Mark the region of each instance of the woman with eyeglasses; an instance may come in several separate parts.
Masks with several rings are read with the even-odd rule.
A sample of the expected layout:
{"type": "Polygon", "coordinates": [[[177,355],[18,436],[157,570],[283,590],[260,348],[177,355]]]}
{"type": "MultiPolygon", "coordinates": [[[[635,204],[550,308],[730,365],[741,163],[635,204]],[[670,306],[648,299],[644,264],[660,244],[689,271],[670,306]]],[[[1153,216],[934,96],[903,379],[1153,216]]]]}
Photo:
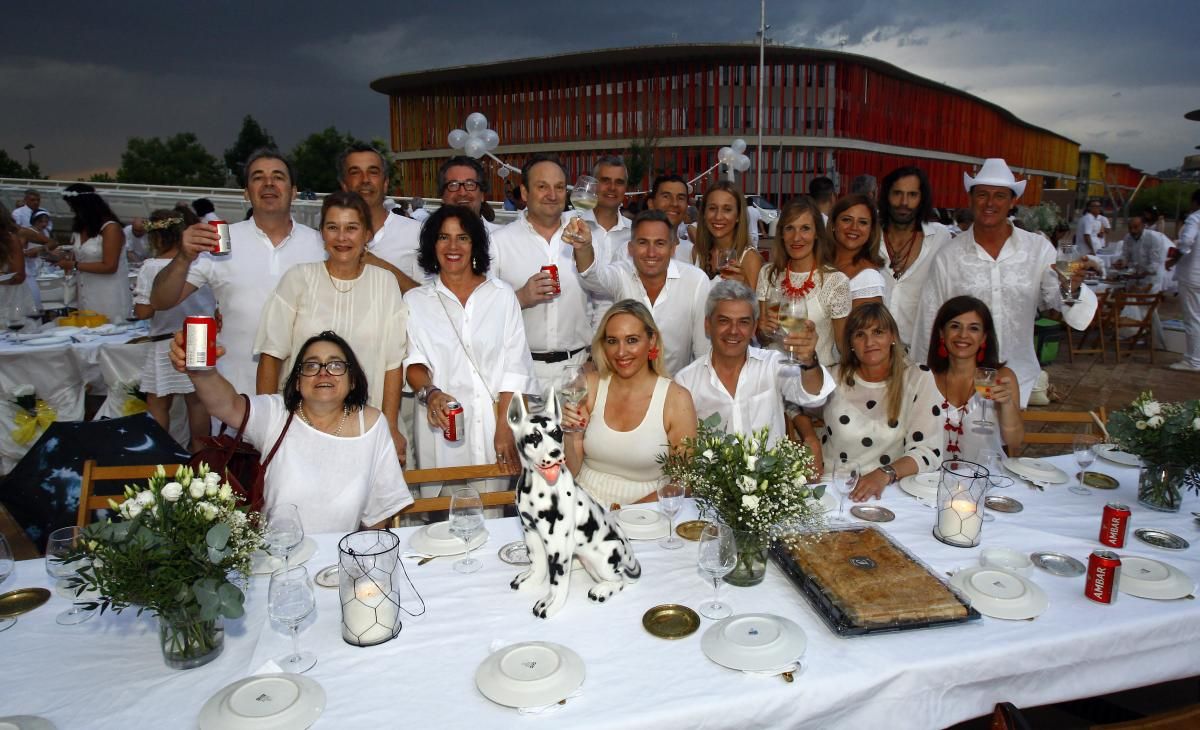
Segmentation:
{"type": "Polygon", "coordinates": [[[356,350],[370,384],[366,403],[382,411],[392,432],[401,464],[405,462],[406,440],[397,428],[402,388],[402,364],[406,353],[408,309],[394,275],[382,268],[367,264],[366,250],[373,235],[370,208],[358,193],[338,191],[325,197],[318,226],[328,255],[326,261],[293,266],[284,275],[263,309],[253,352],[258,355],[257,392],[276,394],[300,344],[313,334],[328,330],[338,332],[356,350]]]}
{"type": "MultiPolygon", "coordinates": [[[[197,396],[212,415],[235,430],[245,421],[244,438],[256,446],[269,463],[263,483],[266,510],[278,503],[296,503],[307,533],[354,531],[362,526],[378,526],[413,501],[397,459],[390,429],[381,412],[368,404],[369,381],[349,343],[329,330],[310,337],[299,348],[280,395],[275,393],[249,397],[241,395],[217,370],[185,370],[183,331],[176,334],[170,350],[172,365],[191,379],[197,396]]],[[[217,346],[217,357],[224,355],[224,348],[217,346]]]]}

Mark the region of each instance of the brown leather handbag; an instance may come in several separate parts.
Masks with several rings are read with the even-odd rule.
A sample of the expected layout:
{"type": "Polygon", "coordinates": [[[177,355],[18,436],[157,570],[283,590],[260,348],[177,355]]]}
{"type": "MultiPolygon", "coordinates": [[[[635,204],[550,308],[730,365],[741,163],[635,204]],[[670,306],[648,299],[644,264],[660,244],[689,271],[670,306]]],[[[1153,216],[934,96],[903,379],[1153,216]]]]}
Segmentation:
{"type": "Polygon", "coordinates": [[[237,496],[239,505],[247,506],[252,510],[261,510],[264,503],[263,493],[265,474],[291,424],[294,413],[290,413],[280,434],[266,458],[262,459],[261,453],[243,439],[250,412],[250,398],[242,393],[245,408],[243,417],[235,435],[229,435],[224,424],[216,436],[204,437],[200,439],[202,447],[193,454],[189,464],[196,469],[202,462],[208,464],[210,470],[223,474],[237,496]]]}

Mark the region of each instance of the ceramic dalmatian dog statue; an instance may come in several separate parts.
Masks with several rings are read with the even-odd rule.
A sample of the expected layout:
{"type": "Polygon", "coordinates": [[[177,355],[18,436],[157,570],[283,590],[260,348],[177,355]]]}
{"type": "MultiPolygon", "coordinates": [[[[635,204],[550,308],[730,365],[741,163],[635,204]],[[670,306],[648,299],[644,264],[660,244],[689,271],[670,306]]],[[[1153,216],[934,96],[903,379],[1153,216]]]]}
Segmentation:
{"type": "Polygon", "coordinates": [[[512,398],[507,415],[525,470],[523,482],[517,491],[517,505],[531,566],[513,579],[510,585],[515,590],[531,587],[535,589],[548,583],[548,593],[534,604],[533,613],[540,618],[548,618],[556,613],[567,600],[573,558],[577,558],[596,583],[589,591],[589,599],[602,603],[640,577],[641,569],[623,532],[602,506],[575,482],[566,466],[559,406],[554,388],[545,393],[545,409],[539,413],[528,413],[520,396],[512,398]]]}

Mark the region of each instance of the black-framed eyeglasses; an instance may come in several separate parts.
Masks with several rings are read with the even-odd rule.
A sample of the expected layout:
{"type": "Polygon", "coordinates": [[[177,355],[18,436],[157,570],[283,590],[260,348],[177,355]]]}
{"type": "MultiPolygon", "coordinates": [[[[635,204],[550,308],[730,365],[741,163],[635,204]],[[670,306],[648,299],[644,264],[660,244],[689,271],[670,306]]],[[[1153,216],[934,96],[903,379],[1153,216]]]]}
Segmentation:
{"type": "Polygon", "coordinates": [[[309,377],[315,377],[324,369],[330,376],[340,376],[345,374],[348,370],[348,363],[341,360],[332,360],[325,363],[313,361],[306,361],[302,362],[299,369],[302,376],[309,377]]]}
{"type": "Polygon", "coordinates": [[[451,192],[456,192],[461,189],[464,189],[469,192],[474,192],[480,189],[480,185],[479,181],[475,180],[458,181],[454,180],[445,183],[445,190],[451,192]]]}

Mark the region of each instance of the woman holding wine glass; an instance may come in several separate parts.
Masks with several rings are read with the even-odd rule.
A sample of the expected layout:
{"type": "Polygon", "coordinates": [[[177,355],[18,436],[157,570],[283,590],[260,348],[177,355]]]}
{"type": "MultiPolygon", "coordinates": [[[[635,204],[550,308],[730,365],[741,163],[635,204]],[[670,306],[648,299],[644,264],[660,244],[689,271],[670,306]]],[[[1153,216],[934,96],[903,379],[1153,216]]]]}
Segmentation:
{"type": "Polygon", "coordinates": [[[941,397],[928,366],[913,366],[906,358],[894,318],[882,303],[872,302],[855,308],[849,316],[842,344],[843,358],[837,370],[837,385],[823,406],[824,433],[821,439],[827,472],[839,461],[854,458],[862,467],[850,498],[856,502],[879,497],[887,486],[904,477],[937,469],[943,459],[943,422],[941,418],[941,397]]]}
{"type": "Polygon", "coordinates": [[[1013,371],[998,360],[999,345],[992,316],[986,304],[977,298],[963,295],[950,298],[938,310],[931,333],[927,361],[942,399],[940,405],[946,442],[946,458],[958,457],[978,464],[984,451],[1012,450],[1023,442],[1024,432],[1020,411],[1017,379],[1013,371]],[[987,409],[989,400],[994,407],[987,409]]]}
{"type": "Polygon", "coordinates": [[[0,204],[0,320],[0,324],[8,325],[18,323],[20,327],[9,327],[14,331],[23,327],[28,314],[35,311],[35,303],[30,290],[26,285],[26,268],[22,242],[17,233],[17,228],[6,207],[0,204]]]}
{"type": "Polygon", "coordinates": [[[722,180],[716,183],[708,189],[702,198],[700,206],[700,216],[693,237],[692,262],[712,278],[736,279],[751,287],[757,283],[764,260],[751,244],[749,229],[750,224],[745,198],[732,182],[722,180]]]}
{"type": "Polygon", "coordinates": [[[128,265],[125,253],[125,238],[119,219],[93,186],[83,183],[75,183],[64,189],[63,196],[75,216],[72,235],[73,255],[60,260],[60,266],[67,272],[78,271],[78,297],[80,309],[92,310],[106,316],[112,323],[124,322],[131,310],[131,294],[128,277],[128,265]]]}
{"type": "Polygon", "coordinates": [[[872,302],[884,302],[887,294],[887,280],[881,272],[884,262],[880,253],[881,239],[875,206],[871,199],[863,195],[852,194],[842,197],[834,206],[830,215],[835,245],[834,265],[849,278],[852,303],[853,307],[872,302]]]}

